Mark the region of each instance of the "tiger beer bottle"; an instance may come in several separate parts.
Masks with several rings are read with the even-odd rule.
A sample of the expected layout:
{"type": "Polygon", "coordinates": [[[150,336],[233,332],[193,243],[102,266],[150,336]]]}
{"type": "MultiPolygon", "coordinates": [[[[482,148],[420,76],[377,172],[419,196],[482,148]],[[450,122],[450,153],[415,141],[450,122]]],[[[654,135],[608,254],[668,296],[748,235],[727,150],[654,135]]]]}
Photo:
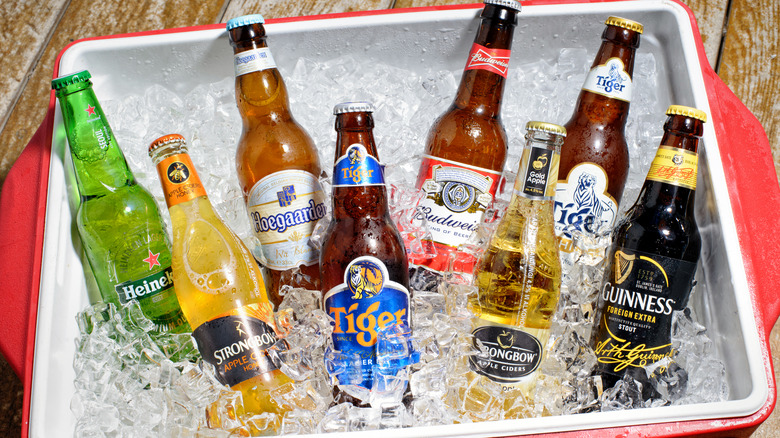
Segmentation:
{"type": "Polygon", "coordinates": [[[176,291],[185,316],[194,330],[192,334],[205,361],[214,365],[218,378],[222,383],[242,392],[245,409],[250,412],[278,412],[279,408],[273,403],[268,393],[271,389],[292,381],[271,362],[266,350],[277,342],[277,338],[272,305],[268,299],[260,269],[243,243],[223,222],[216,214],[188,154],[184,138],[176,133],[158,138],[150,145],[149,154],[156,165],[171,217],[173,232],[173,277],[177,287],[176,291]]]}
{"type": "Polygon", "coordinates": [[[408,328],[410,299],[407,258],[404,243],[389,214],[388,201],[384,178],[372,132],[374,124],[371,104],[364,102],[352,102],[335,105],[337,140],[336,154],[333,175],[332,204],[333,219],[323,240],[320,263],[324,310],[335,320],[333,335],[334,348],[343,352],[358,354],[363,360],[361,386],[370,389],[373,384],[372,365],[376,363],[377,332],[382,326],[404,323],[408,328]]]}
{"type": "Polygon", "coordinates": [[[626,372],[639,381],[646,375],[643,367],[676,354],[671,345],[670,331],[673,311],[685,309],[693,285],[695,272],[700,255],[701,241],[694,215],[694,199],[697,176],[698,147],[707,115],[701,110],[672,104],[668,110],[662,140],[637,200],[617,229],[607,260],[608,264],[600,294],[593,345],[598,361],[598,368],[606,387],[611,387],[626,372]]]}
{"type": "Polygon", "coordinates": [[[557,185],[555,206],[556,232],[559,237],[565,274],[573,262],[565,256],[574,250],[572,230],[593,234],[610,232],[615,223],[629,168],[629,155],[624,133],[633,89],[632,78],[636,51],[643,28],[640,23],[617,17],[608,17],[602,36],[602,43],[580,93],[573,115],[565,125],[568,134],[561,149],[560,178],[557,185]]]}
{"type": "Polygon", "coordinates": [[[158,207],[151,194],[135,180],[93,90],[89,71],[84,71],[60,77],[51,82],[60,103],[80,198],[76,219],[79,234],[103,301],[117,306],[136,300],[144,315],[152,321],[157,330],[179,332],[191,331],[179,306],[171,277],[171,254],[167,236],[158,207]]]}
{"type": "Polygon", "coordinates": [[[243,122],[243,128],[236,154],[237,173],[254,233],[261,243],[262,263],[268,268],[270,276],[269,294],[272,302],[277,305],[282,301],[278,291],[282,285],[319,290],[318,251],[308,243],[317,221],[326,215],[326,205],[319,181],[321,170],[317,151],[312,139],[291,115],[286,87],[267,44],[263,16],[249,15],[227,21],[227,30],[234,54],[236,100],[243,122]]]}
{"type": "MultiPolygon", "coordinates": [[[[413,257],[412,263],[440,272],[449,270],[449,258],[478,226],[486,208],[492,201],[497,191],[507,152],[506,133],[500,118],[501,101],[508,69],[513,33],[521,6],[516,0],[485,0],[478,32],[473,43],[454,102],[448,110],[436,120],[429,133],[416,187],[426,192],[426,198],[420,202],[421,213],[425,216],[432,239],[429,243],[437,254],[434,258],[413,257]]],[[[461,260],[452,267],[456,272],[471,272],[476,260],[461,260]]]]}

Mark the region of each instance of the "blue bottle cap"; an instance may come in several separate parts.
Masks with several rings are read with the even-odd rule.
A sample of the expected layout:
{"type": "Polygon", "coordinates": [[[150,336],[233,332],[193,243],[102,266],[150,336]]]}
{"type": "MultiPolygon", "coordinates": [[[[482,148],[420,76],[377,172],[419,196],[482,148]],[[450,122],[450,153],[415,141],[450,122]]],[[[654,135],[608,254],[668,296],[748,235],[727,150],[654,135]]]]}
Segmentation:
{"type": "Polygon", "coordinates": [[[235,28],[255,24],[264,24],[264,17],[260,14],[253,14],[237,17],[232,19],[227,22],[226,26],[227,32],[235,28]]]}

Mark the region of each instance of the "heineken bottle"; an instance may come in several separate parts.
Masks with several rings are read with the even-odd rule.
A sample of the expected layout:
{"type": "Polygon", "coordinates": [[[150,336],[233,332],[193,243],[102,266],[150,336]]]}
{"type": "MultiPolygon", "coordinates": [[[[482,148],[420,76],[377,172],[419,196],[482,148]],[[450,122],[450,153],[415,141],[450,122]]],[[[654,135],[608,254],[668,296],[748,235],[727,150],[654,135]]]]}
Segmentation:
{"type": "Polygon", "coordinates": [[[89,264],[96,280],[103,301],[119,306],[135,300],[144,314],[160,331],[186,332],[191,330],[184,317],[175,293],[172,277],[169,243],[158,208],[151,194],[137,183],[119,147],[93,90],[89,72],[84,71],[54,79],[51,84],[59,100],[73,164],[80,201],[76,216],[77,226],[89,264]]]}

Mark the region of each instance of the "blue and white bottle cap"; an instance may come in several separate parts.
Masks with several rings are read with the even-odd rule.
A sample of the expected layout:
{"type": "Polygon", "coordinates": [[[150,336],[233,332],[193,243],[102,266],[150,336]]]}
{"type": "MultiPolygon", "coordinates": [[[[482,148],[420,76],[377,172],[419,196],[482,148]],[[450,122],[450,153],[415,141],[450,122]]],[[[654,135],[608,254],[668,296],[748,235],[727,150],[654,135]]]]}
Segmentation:
{"type": "Polygon", "coordinates": [[[264,17],[260,14],[252,14],[238,17],[232,19],[227,22],[226,26],[227,32],[235,28],[255,24],[264,24],[264,17]]]}

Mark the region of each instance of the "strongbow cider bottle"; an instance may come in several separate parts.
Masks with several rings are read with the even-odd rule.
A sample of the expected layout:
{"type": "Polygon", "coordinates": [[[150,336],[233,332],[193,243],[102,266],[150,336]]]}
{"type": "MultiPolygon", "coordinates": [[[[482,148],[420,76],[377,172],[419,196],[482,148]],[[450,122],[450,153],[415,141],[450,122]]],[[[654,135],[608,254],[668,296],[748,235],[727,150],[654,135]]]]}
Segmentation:
{"type": "Polygon", "coordinates": [[[60,102],[80,199],[76,220],[80,236],[103,301],[117,305],[137,301],[143,313],[160,329],[186,333],[190,329],[178,304],[171,274],[171,257],[168,240],[157,205],[150,193],[137,183],[121,151],[93,90],[89,72],[83,71],[53,80],[52,86],[60,102]]]}
{"type": "Polygon", "coordinates": [[[593,345],[598,361],[597,370],[601,375],[606,387],[611,387],[626,372],[641,381],[646,375],[644,367],[666,358],[672,359],[676,352],[672,349],[670,332],[673,312],[685,309],[693,285],[697,264],[700,257],[701,240],[694,214],[694,201],[698,163],[698,147],[706,116],[702,110],[674,105],[668,108],[662,139],[638,198],[616,230],[615,238],[608,254],[607,268],[600,294],[593,345]]]}
{"type": "Polygon", "coordinates": [[[566,132],[562,126],[541,122],[528,122],[525,146],[512,197],[509,206],[478,265],[475,276],[478,293],[469,300],[469,309],[480,319],[472,335],[490,350],[490,362],[479,364],[482,359],[470,358],[472,368],[479,374],[501,384],[506,390],[519,389],[529,398],[532,394],[537,370],[544,355],[543,349],[550,335],[551,322],[559,299],[561,282],[561,267],[553,217],[553,200],[557,178],[560,147],[566,132]]]}
{"type": "MultiPolygon", "coordinates": [[[[437,255],[432,258],[419,256],[412,259],[413,263],[439,272],[449,270],[450,255],[476,230],[485,210],[496,194],[507,153],[506,134],[500,118],[501,101],[508,70],[513,33],[521,6],[517,0],[485,0],[478,32],[472,46],[454,102],[448,110],[436,120],[429,133],[416,187],[426,191],[426,198],[420,202],[421,213],[426,217],[432,240],[430,244],[437,255]]],[[[471,273],[475,260],[456,262],[452,268],[458,272],[471,273]]]]}
{"type": "Polygon", "coordinates": [[[619,204],[628,174],[629,160],[624,131],[631,101],[633,85],[632,79],[635,55],[643,28],[640,23],[617,17],[608,17],[602,36],[602,43],[580,93],[573,116],[566,124],[567,136],[561,149],[560,178],[557,185],[555,204],[556,230],[560,240],[560,246],[565,274],[570,262],[566,255],[574,250],[572,231],[578,231],[591,234],[606,233],[612,229],[617,217],[619,204]]]}
{"type": "Polygon", "coordinates": [[[362,359],[362,386],[370,389],[372,385],[372,367],[376,360],[377,330],[389,324],[409,324],[410,318],[409,311],[410,299],[407,258],[404,243],[389,215],[388,199],[382,168],[379,161],[372,131],[374,125],[371,104],[364,101],[338,104],[334,109],[336,116],[337,145],[333,176],[332,203],[332,221],[323,240],[320,262],[324,309],[334,320],[333,342],[336,349],[344,352],[359,354],[362,359]]]}
{"type": "Polygon", "coordinates": [[[277,412],[278,408],[270,399],[268,391],[290,381],[270,360],[266,350],[277,342],[272,304],[268,300],[261,271],[243,242],[230,230],[216,214],[188,154],[183,136],[172,134],[157,139],[150,145],[149,154],[156,166],[172,221],[173,235],[173,275],[182,309],[193,330],[193,335],[204,360],[213,365],[221,382],[243,393],[244,405],[248,412],[277,412]]]}
{"type": "Polygon", "coordinates": [[[321,170],[318,154],[312,139],[293,117],[290,111],[286,87],[267,44],[263,16],[250,15],[228,20],[227,29],[234,54],[236,102],[243,121],[243,128],[236,154],[236,167],[253,231],[261,243],[262,262],[269,270],[271,283],[268,289],[272,303],[280,304],[279,288],[283,285],[319,290],[318,251],[308,243],[317,221],[326,215],[326,205],[319,181],[321,170]]]}

